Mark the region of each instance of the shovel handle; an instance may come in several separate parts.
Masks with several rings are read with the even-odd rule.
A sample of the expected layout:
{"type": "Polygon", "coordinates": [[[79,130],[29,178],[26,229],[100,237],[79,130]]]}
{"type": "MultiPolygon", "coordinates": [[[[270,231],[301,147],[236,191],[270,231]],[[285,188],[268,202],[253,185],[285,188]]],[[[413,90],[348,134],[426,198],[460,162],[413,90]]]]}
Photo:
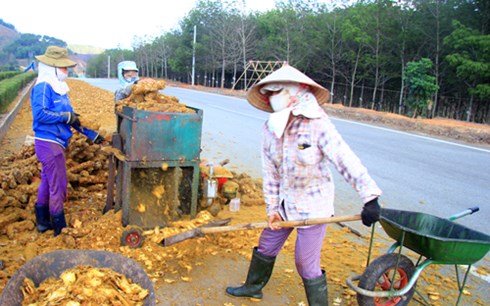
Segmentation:
{"type": "MultiPolygon", "coordinates": [[[[361,215],[350,215],[348,216],[343,216],[311,219],[290,221],[281,221],[275,222],[272,224],[282,227],[290,227],[305,226],[321,224],[327,224],[343,222],[357,221],[361,220],[361,215]]],[[[256,223],[252,223],[232,225],[227,226],[209,227],[201,227],[199,230],[202,234],[217,233],[235,231],[242,230],[261,229],[269,227],[268,222],[260,222],[256,223]]]]}

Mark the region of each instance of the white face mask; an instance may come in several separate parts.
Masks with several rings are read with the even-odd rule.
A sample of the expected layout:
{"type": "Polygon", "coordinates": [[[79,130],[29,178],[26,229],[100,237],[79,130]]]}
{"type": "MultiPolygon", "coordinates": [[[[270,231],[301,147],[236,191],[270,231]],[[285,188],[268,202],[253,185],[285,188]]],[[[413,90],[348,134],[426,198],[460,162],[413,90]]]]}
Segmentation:
{"type": "Polygon", "coordinates": [[[270,96],[269,99],[271,106],[274,111],[274,112],[278,112],[288,107],[290,102],[290,95],[283,89],[280,93],[270,96]]]}
{"type": "Polygon", "coordinates": [[[130,78],[125,78],[125,81],[128,83],[133,83],[139,80],[139,78],[137,77],[134,77],[130,78]]]}
{"type": "Polygon", "coordinates": [[[293,83],[289,83],[291,84],[282,84],[282,89],[280,92],[269,97],[269,99],[272,109],[276,112],[280,111],[286,108],[291,106],[292,102],[293,102],[291,98],[296,96],[300,89],[300,85],[293,83]]]}
{"type": "Polygon", "coordinates": [[[61,82],[65,81],[68,76],[68,73],[66,73],[62,70],[58,68],[56,68],[56,73],[58,80],[62,81],[61,82]]]}

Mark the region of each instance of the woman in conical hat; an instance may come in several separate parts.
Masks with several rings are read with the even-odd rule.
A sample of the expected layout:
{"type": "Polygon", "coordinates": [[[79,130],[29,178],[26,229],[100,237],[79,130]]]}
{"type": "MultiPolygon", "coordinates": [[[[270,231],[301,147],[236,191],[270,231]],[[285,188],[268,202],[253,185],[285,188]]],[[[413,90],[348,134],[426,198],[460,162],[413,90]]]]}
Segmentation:
{"type": "MultiPolygon", "coordinates": [[[[334,216],[334,185],[330,166],[331,164],[358,193],[364,206],[361,213],[363,225],[369,226],[379,219],[380,209],[377,199],[382,193],[361,162],[342,138],[320,105],[329,101],[329,91],[292,66],[285,65],[262,80],[252,87],[247,94],[247,99],[252,106],[271,114],[263,129],[262,161],[263,165],[263,188],[269,227],[262,232],[258,244],[254,249],[247,278],[244,285],[237,287],[229,287],[225,290],[230,296],[262,298],[262,290],[271,276],[275,260],[286,240],[294,229],[274,227],[273,222],[284,220],[301,220],[334,216]]],[[[309,305],[328,305],[326,272],[321,269],[320,254],[327,226],[321,224],[297,228],[295,259],[297,269],[303,281],[309,305]]]]}
{"type": "Polygon", "coordinates": [[[310,91],[315,97],[319,104],[324,104],[328,102],[330,97],[329,91],[295,68],[286,64],[257,83],[247,92],[247,99],[250,104],[259,109],[268,112],[274,112],[269,102],[270,93],[274,91],[274,87],[278,91],[280,88],[280,84],[289,83],[303,84],[308,87],[310,91]],[[274,85],[279,84],[279,87],[274,85]]]}

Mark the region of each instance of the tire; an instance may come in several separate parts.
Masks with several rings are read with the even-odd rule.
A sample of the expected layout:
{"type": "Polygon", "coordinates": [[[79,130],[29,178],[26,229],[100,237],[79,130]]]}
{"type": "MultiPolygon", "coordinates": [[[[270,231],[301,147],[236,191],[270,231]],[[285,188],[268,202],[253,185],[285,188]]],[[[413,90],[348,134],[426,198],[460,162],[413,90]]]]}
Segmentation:
{"type": "Polygon", "coordinates": [[[140,248],[143,244],[145,238],[142,229],[136,226],[129,226],[122,234],[120,240],[122,246],[128,246],[131,248],[140,248]]]}
{"type": "MultiPolygon", "coordinates": [[[[360,278],[358,286],[361,288],[371,291],[389,291],[391,280],[393,276],[393,272],[396,266],[398,254],[385,254],[372,262],[366,269],[360,278]]],[[[415,291],[416,282],[409,291],[405,295],[401,296],[382,298],[375,298],[363,295],[359,293],[357,295],[358,304],[362,306],[394,306],[392,305],[403,306],[408,305],[415,291]]],[[[406,286],[412,277],[415,271],[414,265],[410,259],[403,255],[401,255],[395,280],[392,290],[400,290],[406,286]]]]}

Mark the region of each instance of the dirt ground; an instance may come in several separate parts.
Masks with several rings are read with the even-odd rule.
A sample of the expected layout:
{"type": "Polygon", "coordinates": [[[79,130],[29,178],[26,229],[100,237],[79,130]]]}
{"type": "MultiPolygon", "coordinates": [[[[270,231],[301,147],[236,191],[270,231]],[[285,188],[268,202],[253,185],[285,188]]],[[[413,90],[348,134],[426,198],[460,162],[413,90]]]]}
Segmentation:
{"type": "MultiPolygon", "coordinates": [[[[234,180],[240,184],[241,208],[238,212],[230,212],[229,207],[220,200],[221,210],[216,216],[211,216],[204,208],[194,220],[183,218],[166,228],[157,228],[145,232],[146,240],[139,250],[120,245],[120,239],[125,229],[122,225],[121,212],[110,211],[106,215],[101,214],[107,194],[106,184],[96,178],[107,178],[107,166],[98,169],[91,167],[71,181],[70,196],[65,207],[69,226],[59,237],[52,237],[52,230],[42,235],[36,232],[34,223],[33,206],[35,202],[37,185],[36,170],[32,170],[33,176],[24,183],[2,185],[3,192],[0,196],[0,258],[2,265],[0,272],[0,292],[19,268],[29,260],[40,254],[59,249],[92,249],[116,252],[133,259],[139,263],[154,283],[157,305],[307,305],[301,278],[297,274],[294,262],[294,234],[290,237],[278,258],[271,280],[264,290],[264,300],[240,299],[227,296],[224,291],[227,285],[240,285],[245,279],[252,250],[258,240],[260,230],[250,230],[208,235],[165,247],[160,244],[161,239],[203,224],[210,220],[231,218],[230,225],[265,221],[266,217],[261,196],[260,180],[254,180],[245,173],[234,173],[234,180]],[[81,178],[91,178],[90,183],[81,178]]],[[[327,272],[330,305],[356,305],[356,293],[346,286],[346,279],[352,274],[361,274],[364,270],[368,252],[369,238],[356,235],[343,225],[333,224],[328,229],[322,252],[321,265],[327,272]]],[[[352,110],[334,105],[327,105],[328,112],[333,116],[393,126],[398,128],[484,146],[490,145],[490,126],[470,124],[448,120],[415,120],[363,110],[352,110]]],[[[33,153],[32,146],[24,145],[27,136],[31,135],[32,118],[28,101],[23,106],[7,134],[0,144],[0,177],[4,183],[6,177],[14,176],[14,168],[39,167],[33,153]]],[[[77,111],[82,114],[82,118],[91,118],[93,124],[103,135],[110,135],[115,129],[113,94],[78,80],[69,80],[71,102],[77,111]]],[[[457,290],[454,275],[447,276],[441,273],[438,267],[428,267],[420,278],[417,287],[435,305],[454,304],[457,290]]],[[[71,169],[80,168],[94,158],[104,161],[104,152],[99,146],[82,142],[78,137],[74,137],[74,142],[80,142],[84,149],[70,148],[67,154],[73,158],[71,169]],[[88,150],[95,153],[91,158],[83,153],[88,150]]],[[[488,285],[472,276],[462,298],[474,305],[487,305],[476,294],[477,288],[488,285]]],[[[376,233],[373,257],[377,257],[385,251],[392,242],[376,233]]],[[[487,263],[478,271],[484,275],[490,275],[487,263]]]]}

